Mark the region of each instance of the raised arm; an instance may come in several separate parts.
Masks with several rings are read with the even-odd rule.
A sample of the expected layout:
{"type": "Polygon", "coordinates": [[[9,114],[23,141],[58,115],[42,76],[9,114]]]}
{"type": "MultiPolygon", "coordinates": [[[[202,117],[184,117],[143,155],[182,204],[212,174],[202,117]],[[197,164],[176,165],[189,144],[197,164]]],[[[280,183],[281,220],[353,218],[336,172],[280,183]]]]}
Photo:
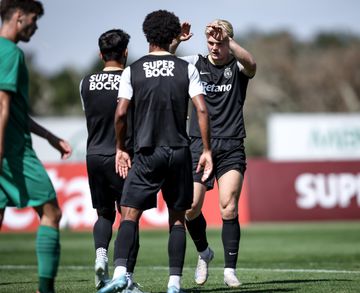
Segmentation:
{"type": "Polygon", "coordinates": [[[186,41],[190,39],[193,35],[190,31],[191,29],[191,24],[187,22],[183,22],[181,26],[181,32],[179,36],[173,40],[173,41],[170,45],[169,52],[173,54],[175,54],[177,48],[182,41],[186,41]]]}
{"type": "Polygon", "coordinates": [[[256,63],[254,58],[251,53],[246,50],[231,37],[229,35],[225,27],[221,27],[223,26],[209,24],[206,29],[206,33],[210,35],[215,39],[219,41],[228,41],[229,47],[231,53],[244,68],[243,71],[248,77],[253,77],[256,72],[256,63]]]}
{"type": "Polygon", "coordinates": [[[31,132],[47,140],[50,144],[51,145],[61,153],[61,157],[62,159],[66,159],[70,157],[72,152],[72,148],[68,142],[56,136],[48,130],[36,122],[30,117],[29,118],[29,127],[31,132]]]}

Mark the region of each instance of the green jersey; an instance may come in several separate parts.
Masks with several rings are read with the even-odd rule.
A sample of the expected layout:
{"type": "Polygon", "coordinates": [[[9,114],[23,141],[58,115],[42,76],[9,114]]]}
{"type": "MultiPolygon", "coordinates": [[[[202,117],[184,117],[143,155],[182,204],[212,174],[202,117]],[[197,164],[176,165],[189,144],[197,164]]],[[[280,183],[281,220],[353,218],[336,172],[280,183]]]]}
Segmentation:
{"type": "Polygon", "coordinates": [[[7,39],[0,37],[0,90],[11,92],[11,97],[9,117],[5,133],[5,142],[4,157],[18,155],[24,152],[29,148],[32,148],[31,138],[29,128],[29,104],[28,91],[29,79],[23,51],[14,43],[7,39]]]}
{"type": "Polygon", "coordinates": [[[9,92],[11,96],[8,122],[5,131],[5,146],[2,165],[2,169],[0,175],[0,209],[10,206],[16,206],[20,208],[28,206],[39,206],[47,202],[56,198],[56,193],[48,176],[45,169],[32,148],[31,137],[29,127],[28,74],[23,51],[14,43],[7,39],[0,37],[0,90],[9,92]]]}

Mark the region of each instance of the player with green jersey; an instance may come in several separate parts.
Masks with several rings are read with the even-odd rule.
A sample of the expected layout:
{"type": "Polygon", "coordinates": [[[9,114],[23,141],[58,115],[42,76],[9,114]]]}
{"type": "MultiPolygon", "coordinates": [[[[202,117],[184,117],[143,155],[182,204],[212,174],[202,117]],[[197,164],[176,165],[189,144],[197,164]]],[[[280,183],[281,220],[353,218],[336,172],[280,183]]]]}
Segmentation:
{"type": "Polygon", "coordinates": [[[28,90],[29,84],[28,73],[23,52],[17,45],[18,41],[28,42],[37,28],[37,18],[43,15],[43,7],[40,2],[32,0],[1,0],[0,5],[0,14],[2,22],[0,29],[0,158],[0,228],[3,220],[6,206],[14,206],[20,208],[32,206],[40,216],[40,224],[36,238],[36,251],[38,263],[39,285],[39,293],[47,293],[54,292],[54,282],[58,267],[60,254],[59,229],[59,224],[61,217],[61,211],[57,203],[55,191],[45,169],[36,155],[32,147],[31,132],[44,138],[61,153],[62,158],[68,158],[71,153],[71,147],[67,142],[59,138],[35,122],[29,115],[29,103],[28,90]]]}

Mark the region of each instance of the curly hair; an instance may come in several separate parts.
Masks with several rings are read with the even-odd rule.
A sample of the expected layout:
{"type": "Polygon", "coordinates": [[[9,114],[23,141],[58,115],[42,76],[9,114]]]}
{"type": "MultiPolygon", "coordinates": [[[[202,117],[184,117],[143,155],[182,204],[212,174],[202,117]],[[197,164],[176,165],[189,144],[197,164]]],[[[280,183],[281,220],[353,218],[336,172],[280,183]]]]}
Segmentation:
{"type": "Polygon", "coordinates": [[[143,23],[143,31],[147,40],[149,44],[155,45],[163,48],[171,43],[181,32],[181,25],[178,17],[174,13],[164,10],[159,10],[151,13],[147,15],[143,23]]]}
{"type": "Polygon", "coordinates": [[[27,14],[30,13],[34,13],[39,17],[41,17],[44,13],[44,9],[42,3],[38,1],[34,0],[2,0],[0,4],[0,16],[2,21],[6,21],[10,19],[14,12],[18,9],[22,11],[27,14]]]}
{"type": "Polygon", "coordinates": [[[104,61],[117,60],[121,60],[130,40],[130,35],[120,29],[113,29],[103,33],[99,38],[98,43],[100,51],[102,55],[104,61]]]}

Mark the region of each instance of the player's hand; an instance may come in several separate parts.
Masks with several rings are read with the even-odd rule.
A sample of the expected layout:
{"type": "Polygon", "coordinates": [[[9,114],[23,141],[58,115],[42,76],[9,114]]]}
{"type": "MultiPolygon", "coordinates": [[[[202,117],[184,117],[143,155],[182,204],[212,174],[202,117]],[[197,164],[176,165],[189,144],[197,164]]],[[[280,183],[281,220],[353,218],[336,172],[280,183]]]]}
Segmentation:
{"type": "Polygon", "coordinates": [[[61,158],[63,159],[67,159],[71,156],[72,152],[72,149],[69,143],[66,141],[55,136],[50,133],[49,134],[47,138],[49,143],[56,149],[61,153],[61,158]]]}
{"type": "Polygon", "coordinates": [[[189,40],[193,35],[194,34],[190,32],[191,28],[191,24],[187,22],[183,22],[181,26],[181,32],[178,38],[180,42],[189,40]]]}
{"type": "Polygon", "coordinates": [[[209,25],[206,26],[206,34],[212,36],[215,40],[219,41],[223,41],[229,39],[229,37],[225,29],[221,26],[217,26],[209,24],[209,25]]]}
{"type": "Polygon", "coordinates": [[[201,179],[202,182],[206,181],[209,177],[213,170],[213,166],[212,155],[211,151],[204,151],[200,157],[199,160],[196,171],[196,173],[199,173],[202,169],[203,171],[203,175],[201,179]]]}
{"type": "Polygon", "coordinates": [[[128,173],[128,171],[131,167],[131,159],[128,153],[124,151],[117,149],[115,159],[115,169],[116,173],[118,173],[120,177],[125,178],[127,177],[128,173]]]}

